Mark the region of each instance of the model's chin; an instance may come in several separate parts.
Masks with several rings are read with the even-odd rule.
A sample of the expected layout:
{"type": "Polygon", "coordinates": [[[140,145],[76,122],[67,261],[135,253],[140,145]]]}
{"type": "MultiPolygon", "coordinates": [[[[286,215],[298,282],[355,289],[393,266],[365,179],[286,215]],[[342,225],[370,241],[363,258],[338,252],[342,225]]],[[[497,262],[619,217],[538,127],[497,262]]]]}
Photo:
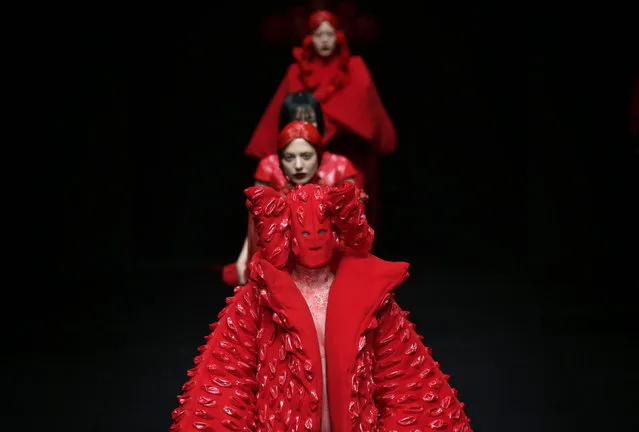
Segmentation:
{"type": "Polygon", "coordinates": [[[331,49],[329,50],[319,50],[318,52],[319,56],[324,57],[329,57],[333,54],[333,50],[331,49]]]}
{"type": "Polygon", "coordinates": [[[303,259],[298,262],[304,267],[311,269],[322,268],[326,266],[331,262],[331,258],[323,257],[319,259],[303,259]]]}

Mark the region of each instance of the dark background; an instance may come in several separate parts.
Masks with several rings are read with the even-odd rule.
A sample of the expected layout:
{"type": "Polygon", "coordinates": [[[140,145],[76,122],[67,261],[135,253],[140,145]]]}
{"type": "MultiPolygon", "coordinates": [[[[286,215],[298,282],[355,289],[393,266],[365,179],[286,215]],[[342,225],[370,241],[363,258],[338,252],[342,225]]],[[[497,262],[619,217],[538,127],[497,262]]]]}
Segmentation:
{"type": "MultiPolygon", "coordinates": [[[[637,425],[633,401],[637,382],[633,359],[625,352],[636,348],[634,291],[637,287],[637,148],[628,133],[630,91],[638,67],[630,14],[581,8],[562,11],[536,4],[489,8],[486,4],[433,6],[398,2],[359,7],[374,16],[382,29],[378,43],[352,50],[363,55],[398,131],[399,151],[381,161],[383,224],[378,228],[376,254],[386,259],[412,262],[412,277],[397,294],[466,403],[476,431],[611,431],[637,425]]],[[[179,388],[205,333],[231,290],[204,267],[236,259],[247,225],[241,190],[249,185],[256,162],[243,155],[243,149],[290,61],[290,45],[278,48],[261,42],[259,28],[266,15],[297,3],[280,2],[275,6],[234,2],[195,6],[174,3],[143,8],[87,5],[65,9],[57,6],[40,43],[46,69],[42,109],[63,130],[63,143],[49,161],[58,186],[52,200],[62,223],[56,223],[49,261],[55,265],[53,284],[34,297],[30,291],[16,293],[30,302],[30,311],[11,333],[17,348],[5,357],[20,365],[12,377],[12,397],[22,406],[15,418],[44,417],[27,425],[55,430],[116,431],[166,430],[179,388]]]]}

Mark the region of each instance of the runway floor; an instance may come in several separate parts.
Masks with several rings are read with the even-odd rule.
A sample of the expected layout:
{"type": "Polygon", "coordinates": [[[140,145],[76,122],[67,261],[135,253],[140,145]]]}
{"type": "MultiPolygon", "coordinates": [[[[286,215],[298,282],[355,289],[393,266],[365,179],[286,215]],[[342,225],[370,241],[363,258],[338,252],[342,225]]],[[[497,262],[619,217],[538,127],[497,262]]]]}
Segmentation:
{"type": "MultiPolygon", "coordinates": [[[[398,292],[398,301],[407,310],[445,372],[452,376],[452,385],[458,389],[476,432],[523,432],[589,430],[598,420],[610,425],[621,420],[624,409],[630,410],[630,398],[608,394],[595,397],[599,388],[609,385],[609,376],[602,373],[604,367],[613,367],[613,375],[622,374],[630,364],[617,348],[625,333],[620,330],[601,328],[594,340],[592,330],[578,325],[596,312],[580,306],[562,312],[565,316],[550,317],[535,289],[517,274],[483,268],[447,268],[417,261],[412,263],[410,278],[398,292]],[[594,423],[588,413],[601,413],[594,423]]],[[[39,327],[13,332],[19,348],[4,358],[13,368],[9,378],[11,397],[23,406],[13,413],[19,418],[45,417],[48,430],[117,431],[153,432],[167,430],[176,399],[196,351],[231,290],[220,282],[218,275],[202,271],[174,268],[153,268],[139,271],[124,283],[105,279],[86,285],[86,293],[68,297],[65,304],[43,315],[39,327]]]]}

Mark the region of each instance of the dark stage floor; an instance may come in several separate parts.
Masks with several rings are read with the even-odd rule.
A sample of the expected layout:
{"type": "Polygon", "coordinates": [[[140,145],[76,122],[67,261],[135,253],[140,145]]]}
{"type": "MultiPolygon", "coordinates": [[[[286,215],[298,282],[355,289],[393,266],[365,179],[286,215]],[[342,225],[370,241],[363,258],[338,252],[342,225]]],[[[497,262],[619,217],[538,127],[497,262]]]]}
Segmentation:
{"type": "MultiPolygon", "coordinates": [[[[557,312],[553,316],[532,293],[538,292],[516,272],[476,267],[450,268],[418,260],[412,262],[412,276],[398,293],[399,304],[412,311],[410,316],[459,392],[476,431],[506,432],[596,430],[588,427],[604,420],[611,427],[630,406],[621,384],[614,384],[617,393],[596,395],[601,388],[610,386],[603,368],[611,368],[621,381],[629,362],[622,356],[617,341],[624,339],[624,330],[600,328],[597,333],[578,324],[597,312],[582,306],[557,312]],[[588,413],[602,413],[595,421],[588,417],[588,413]],[[619,413],[607,421],[606,415],[619,413]]],[[[10,380],[13,399],[37,404],[37,414],[47,418],[47,430],[118,431],[167,431],[175,400],[198,347],[231,290],[222,285],[217,275],[193,269],[156,267],[138,271],[134,277],[113,282],[98,274],[95,281],[86,281],[85,293],[67,297],[65,306],[52,308],[42,314],[39,329],[15,333],[21,348],[6,358],[18,365],[10,380]],[[104,290],[96,298],[96,290],[104,290]]],[[[34,408],[26,406],[15,412],[16,418],[32,418],[34,408]]]]}

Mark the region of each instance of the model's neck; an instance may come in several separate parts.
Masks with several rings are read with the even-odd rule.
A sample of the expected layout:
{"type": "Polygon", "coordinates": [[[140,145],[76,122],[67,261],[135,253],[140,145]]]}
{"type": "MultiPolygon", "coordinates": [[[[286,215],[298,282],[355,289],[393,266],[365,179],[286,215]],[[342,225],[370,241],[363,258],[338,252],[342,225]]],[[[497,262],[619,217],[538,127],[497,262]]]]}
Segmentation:
{"type": "Polygon", "coordinates": [[[315,58],[317,63],[324,65],[326,65],[330,64],[335,61],[336,57],[336,54],[334,50],[330,55],[326,56],[322,56],[316,53],[315,54],[315,58]]]}
{"type": "Polygon", "coordinates": [[[299,284],[300,283],[307,286],[316,286],[319,284],[323,284],[332,279],[333,275],[330,264],[324,267],[311,269],[297,264],[292,271],[291,275],[295,282],[299,284]]]}

